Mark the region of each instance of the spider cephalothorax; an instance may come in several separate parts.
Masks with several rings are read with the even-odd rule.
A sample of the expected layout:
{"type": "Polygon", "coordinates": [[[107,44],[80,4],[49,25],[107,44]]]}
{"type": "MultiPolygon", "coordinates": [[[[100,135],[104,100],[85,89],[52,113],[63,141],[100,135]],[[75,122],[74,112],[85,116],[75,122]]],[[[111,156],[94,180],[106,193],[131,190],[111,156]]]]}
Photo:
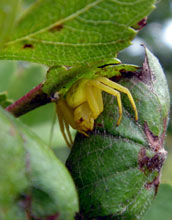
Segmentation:
{"type": "Polygon", "coordinates": [[[119,84],[112,81],[105,77],[99,77],[94,79],[83,79],[79,80],[71,87],[67,93],[65,98],[60,98],[57,102],[56,109],[59,121],[61,131],[66,142],[68,146],[72,146],[72,140],[71,135],[69,129],[69,124],[73,128],[77,130],[87,136],[87,131],[93,130],[94,126],[94,121],[100,114],[103,110],[103,106],[102,91],[104,91],[114,96],[116,96],[118,105],[119,113],[119,117],[117,123],[119,126],[122,116],[122,106],[120,92],[126,93],[135,113],[135,119],[138,120],[138,114],[135,103],[131,94],[129,90],[119,84]],[[65,128],[67,132],[67,136],[65,132],[65,128]]]}

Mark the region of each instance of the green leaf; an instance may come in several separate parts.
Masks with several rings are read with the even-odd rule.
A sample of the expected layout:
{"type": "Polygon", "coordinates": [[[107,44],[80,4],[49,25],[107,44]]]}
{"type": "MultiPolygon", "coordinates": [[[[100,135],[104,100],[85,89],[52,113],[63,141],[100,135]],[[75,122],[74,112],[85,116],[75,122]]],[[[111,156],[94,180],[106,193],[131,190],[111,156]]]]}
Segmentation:
{"type": "Polygon", "coordinates": [[[137,219],[141,219],[143,215],[150,205],[156,194],[158,189],[161,168],[166,157],[166,152],[163,147],[168,118],[169,108],[169,94],[166,79],[161,67],[157,59],[148,49],[145,49],[146,53],[145,61],[141,72],[136,72],[127,77],[123,76],[119,83],[130,90],[136,103],[137,108],[139,115],[139,119],[137,123],[134,118],[134,113],[127,96],[122,93],[123,112],[123,116],[121,124],[117,128],[116,124],[118,119],[118,107],[115,98],[108,94],[104,94],[104,111],[96,121],[94,131],[89,133],[89,138],[79,134],[76,137],[75,142],[70,155],[67,161],[67,165],[73,177],[79,192],[80,206],[81,215],[88,219],[111,219],[120,220],[125,219],[130,220],[137,219]]]}
{"type": "Polygon", "coordinates": [[[172,187],[170,185],[166,184],[162,184],[160,187],[156,200],[153,202],[152,206],[148,212],[146,214],[144,218],[144,220],[171,220],[172,218],[172,204],[171,200],[172,196],[172,187]]]}
{"type": "Polygon", "coordinates": [[[0,3],[0,37],[0,46],[8,39],[10,38],[16,19],[16,17],[18,10],[18,8],[20,4],[20,0],[1,0],[0,3]]]}
{"type": "Polygon", "coordinates": [[[130,45],[130,41],[133,39],[137,32],[132,27],[150,13],[154,7],[155,0],[101,0],[65,0],[46,0],[48,1],[40,0],[21,18],[11,39],[0,53],[0,59],[8,59],[25,60],[50,65],[58,64],[69,65],[80,63],[84,63],[114,57],[121,50],[130,45]]]}
{"type": "Polygon", "coordinates": [[[0,92],[0,106],[3,106],[1,107],[5,108],[9,105],[12,104],[13,101],[8,99],[7,94],[7,92],[0,92]]]}
{"type": "Polygon", "coordinates": [[[0,107],[0,125],[1,129],[0,138],[0,168],[1,172],[0,179],[0,219],[5,220],[14,220],[39,219],[46,219],[50,218],[53,219],[68,220],[72,220],[75,214],[78,210],[77,194],[72,180],[65,166],[57,159],[53,153],[38,137],[28,130],[29,129],[20,123],[0,107]]]}

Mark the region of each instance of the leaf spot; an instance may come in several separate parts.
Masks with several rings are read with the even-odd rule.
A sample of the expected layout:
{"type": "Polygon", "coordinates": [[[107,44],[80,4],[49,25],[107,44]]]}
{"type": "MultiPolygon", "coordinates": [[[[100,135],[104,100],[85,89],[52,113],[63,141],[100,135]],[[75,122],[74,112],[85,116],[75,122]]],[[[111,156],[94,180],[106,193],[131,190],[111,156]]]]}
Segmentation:
{"type": "Polygon", "coordinates": [[[23,47],[24,49],[29,48],[33,49],[34,48],[33,44],[24,44],[23,47]]]}
{"type": "Polygon", "coordinates": [[[132,27],[136,30],[142,30],[145,25],[147,25],[147,17],[144,18],[138,22],[138,23],[133,26],[132,27]]]}
{"type": "Polygon", "coordinates": [[[57,25],[56,25],[49,30],[50,32],[54,32],[61,31],[64,27],[64,25],[63,24],[59,24],[57,25]]]}
{"type": "Polygon", "coordinates": [[[163,152],[154,153],[156,154],[152,157],[147,156],[146,151],[146,149],[145,148],[141,148],[141,149],[138,156],[138,161],[141,172],[142,170],[145,174],[146,172],[147,171],[152,172],[156,170],[156,171],[160,172],[161,168],[166,157],[166,153],[165,150],[163,154],[163,152]]]}

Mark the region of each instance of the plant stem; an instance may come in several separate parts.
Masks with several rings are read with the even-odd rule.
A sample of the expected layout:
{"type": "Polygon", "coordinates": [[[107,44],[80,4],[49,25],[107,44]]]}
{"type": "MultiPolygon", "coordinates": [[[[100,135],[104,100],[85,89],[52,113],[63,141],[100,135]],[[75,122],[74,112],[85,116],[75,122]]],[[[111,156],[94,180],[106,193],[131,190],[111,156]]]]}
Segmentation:
{"type": "Polygon", "coordinates": [[[46,104],[51,102],[51,98],[45,93],[44,93],[42,89],[43,83],[40,83],[40,84],[31,90],[26,94],[15,102],[7,107],[6,110],[11,113],[16,117],[18,117],[38,107],[46,104]]]}

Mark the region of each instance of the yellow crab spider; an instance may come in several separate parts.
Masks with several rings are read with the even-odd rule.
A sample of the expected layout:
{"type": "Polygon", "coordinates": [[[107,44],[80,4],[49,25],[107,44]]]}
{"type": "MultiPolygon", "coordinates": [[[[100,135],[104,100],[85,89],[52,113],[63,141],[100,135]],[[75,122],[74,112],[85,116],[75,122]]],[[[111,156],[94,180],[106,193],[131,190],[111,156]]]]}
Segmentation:
{"type": "Polygon", "coordinates": [[[86,131],[93,130],[94,126],[94,121],[100,114],[103,110],[103,106],[102,91],[104,91],[116,97],[118,105],[119,113],[119,117],[117,123],[119,126],[122,116],[122,106],[120,92],[126,93],[135,113],[135,119],[138,120],[138,114],[136,106],[133,98],[130,92],[127,88],[122,86],[119,84],[112,81],[105,77],[99,77],[94,79],[83,79],[79,80],[71,87],[67,93],[65,98],[60,98],[57,102],[56,106],[56,110],[58,117],[59,121],[60,129],[65,140],[68,146],[71,147],[73,142],[72,143],[72,138],[69,129],[69,125],[74,129],[78,130],[78,131],[86,136],[88,136],[86,131]],[[66,136],[65,129],[67,133],[66,136]]]}

